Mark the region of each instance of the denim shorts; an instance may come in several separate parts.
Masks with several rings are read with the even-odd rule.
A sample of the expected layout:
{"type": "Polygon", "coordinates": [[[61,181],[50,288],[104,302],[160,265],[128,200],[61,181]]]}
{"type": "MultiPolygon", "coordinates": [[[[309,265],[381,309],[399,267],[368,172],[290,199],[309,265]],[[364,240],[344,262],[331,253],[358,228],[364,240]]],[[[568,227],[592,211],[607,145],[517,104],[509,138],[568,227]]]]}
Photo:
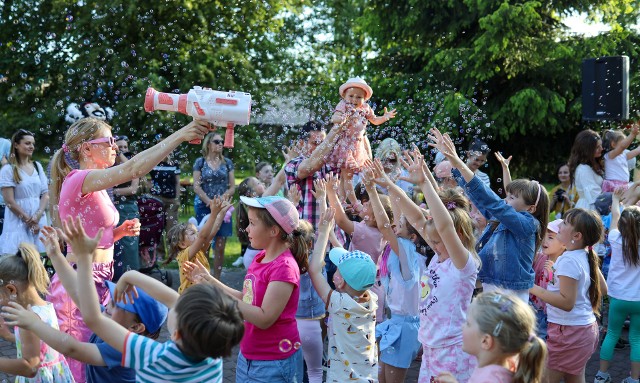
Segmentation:
{"type": "Polygon", "coordinates": [[[376,326],[376,338],[380,339],[379,344],[380,353],[379,360],[389,365],[399,368],[409,368],[412,362],[416,357],[422,343],[418,342],[419,320],[419,316],[410,316],[396,315],[392,314],[391,319],[384,321],[376,326]]]}
{"type": "Polygon", "coordinates": [[[302,350],[300,349],[286,359],[280,360],[248,360],[239,352],[236,365],[236,383],[298,383],[302,382],[303,374],[303,357],[302,350]]]}

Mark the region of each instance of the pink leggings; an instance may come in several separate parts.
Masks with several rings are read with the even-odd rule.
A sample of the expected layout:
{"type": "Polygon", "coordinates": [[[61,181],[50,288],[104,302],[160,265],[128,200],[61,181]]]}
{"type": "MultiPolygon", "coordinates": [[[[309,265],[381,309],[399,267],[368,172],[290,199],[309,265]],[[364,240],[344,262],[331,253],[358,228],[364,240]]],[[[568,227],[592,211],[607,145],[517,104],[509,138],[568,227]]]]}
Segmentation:
{"type": "Polygon", "coordinates": [[[321,331],[320,320],[318,319],[296,319],[301,342],[304,360],[307,366],[307,374],[309,379],[309,383],[322,383],[323,375],[322,359],[323,357],[323,343],[321,331]]]}

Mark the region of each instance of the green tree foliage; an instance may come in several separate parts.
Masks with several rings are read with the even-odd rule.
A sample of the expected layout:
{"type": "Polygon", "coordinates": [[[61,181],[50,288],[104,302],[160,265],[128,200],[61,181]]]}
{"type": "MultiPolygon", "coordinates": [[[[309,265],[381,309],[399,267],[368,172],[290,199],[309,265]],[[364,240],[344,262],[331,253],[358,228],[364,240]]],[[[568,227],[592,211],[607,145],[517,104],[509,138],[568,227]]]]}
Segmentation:
{"type": "MultiPolygon", "coordinates": [[[[462,146],[473,135],[488,141],[493,148],[515,156],[514,165],[516,175],[555,180],[554,169],[556,162],[567,158],[574,135],[584,126],[581,122],[581,62],[583,58],[614,55],[627,55],[631,57],[632,91],[637,89],[637,65],[639,53],[637,31],[629,28],[638,15],[637,1],[628,0],[596,1],[535,1],[451,0],[436,2],[405,0],[391,2],[380,0],[361,1],[348,30],[362,32],[361,38],[370,57],[365,64],[367,78],[373,86],[381,106],[390,100],[400,111],[394,128],[376,132],[379,136],[394,135],[413,141],[423,142],[426,130],[433,126],[451,132],[462,146]],[[588,12],[594,21],[604,21],[614,26],[612,31],[595,37],[572,36],[561,22],[561,17],[573,12],[588,12]]],[[[500,167],[490,166],[497,177],[500,167]]],[[[604,124],[588,124],[598,130],[604,124]]],[[[632,111],[638,109],[632,96],[632,111]]],[[[354,49],[357,53],[363,48],[357,44],[354,49]]]]}
{"type": "MultiPolygon", "coordinates": [[[[5,136],[19,128],[26,128],[38,132],[37,140],[41,147],[47,146],[49,154],[60,146],[62,135],[68,125],[63,119],[68,103],[90,101],[114,108],[116,115],[112,121],[115,134],[124,134],[133,138],[141,149],[186,123],[190,118],[162,112],[150,114],[144,112],[143,101],[147,87],[152,86],[161,91],[186,92],[195,84],[222,90],[238,90],[251,93],[257,106],[265,102],[265,93],[279,84],[294,81],[304,75],[307,64],[299,59],[297,47],[301,43],[305,33],[299,21],[305,1],[209,1],[127,2],[108,0],[97,2],[58,0],[39,1],[29,0],[9,1],[0,4],[0,93],[4,99],[0,103],[0,125],[5,136]]],[[[200,148],[191,145],[184,153],[194,157],[200,148]]],[[[247,152],[246,158],[236,151],[240,160],[248,162],[253,153],[247,152]]]]}

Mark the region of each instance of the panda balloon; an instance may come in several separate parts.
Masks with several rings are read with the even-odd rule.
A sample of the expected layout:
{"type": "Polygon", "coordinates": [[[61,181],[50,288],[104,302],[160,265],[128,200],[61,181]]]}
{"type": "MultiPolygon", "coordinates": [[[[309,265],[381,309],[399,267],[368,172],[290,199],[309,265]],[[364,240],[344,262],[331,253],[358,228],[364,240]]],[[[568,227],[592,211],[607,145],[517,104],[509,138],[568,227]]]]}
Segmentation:
{"type": "Polygon", "coordinates": [[[71,124],[83,118],[90,117],[96,118],[102,120],[109,120],[113,117],[114,113],[113,109],[106,107],[105,109],[96,103],[85,102],[80,104],[76,103],[71,103],[67,108],[67,112],[65,116],[65,120],[71,124]]]}

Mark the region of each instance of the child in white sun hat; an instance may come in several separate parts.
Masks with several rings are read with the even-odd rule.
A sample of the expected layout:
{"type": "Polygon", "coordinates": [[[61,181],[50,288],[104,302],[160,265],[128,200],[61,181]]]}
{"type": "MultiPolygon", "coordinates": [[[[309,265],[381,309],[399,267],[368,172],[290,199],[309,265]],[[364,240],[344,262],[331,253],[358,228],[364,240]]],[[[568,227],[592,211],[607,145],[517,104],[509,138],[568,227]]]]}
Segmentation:
{"type": "Polygon", "coordinates": [[[395,108],[389,112],[385,106],[383,116],[376,116],[367,102],[373,94],[372,88],[362,78],[356,77],[350,79],[339,87],[339,92],[342,99],[337,106],[331,120],[335,124],[347,124],[347,126],[340,134],[332,152],[327,159],[327,164],[338,169],[348,168],[351,172],[358,172],[366,160],[372,158],[371,148],[366,135],[366,126],[368,121],[375,125],[379,125],[396,116],[395,108]]]}

